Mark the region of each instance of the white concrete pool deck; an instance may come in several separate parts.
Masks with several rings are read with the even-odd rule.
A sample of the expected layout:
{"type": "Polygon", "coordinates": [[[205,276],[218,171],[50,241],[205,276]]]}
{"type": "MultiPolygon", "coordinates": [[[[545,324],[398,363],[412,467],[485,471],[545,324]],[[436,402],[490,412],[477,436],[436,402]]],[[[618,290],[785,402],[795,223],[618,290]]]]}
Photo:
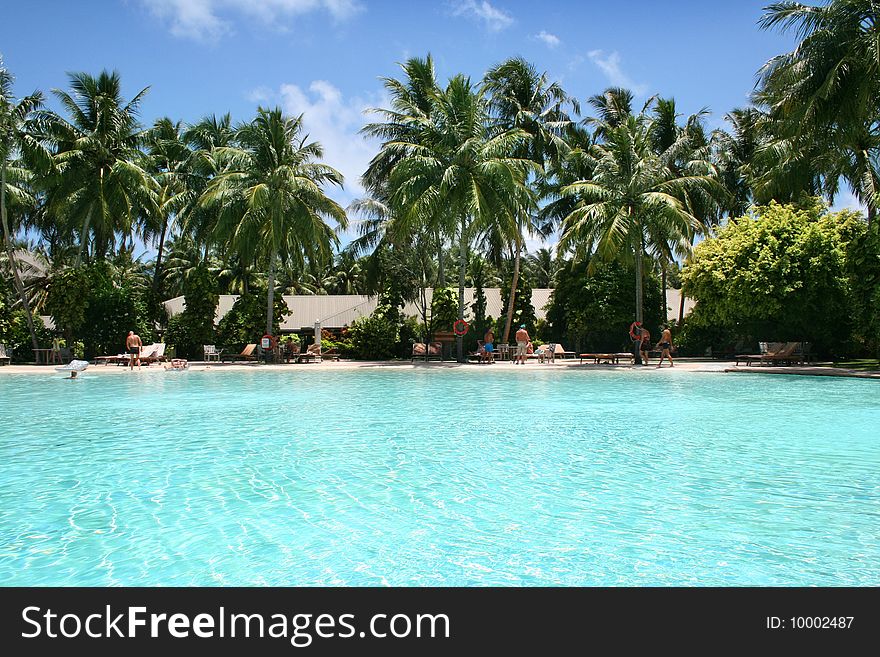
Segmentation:
{"type": "MultiPolygon", "coordinates": [[[[297,364],[227,363],[206,363],[195,361],[190,363],[189,371],[231,372],[240,371],[293,371],[316,370],[344,370],[366,368],[418,369],[437,368],[459,368],[476,371],[522,371],[570,369],[588,371],[603,371],[625,369],[656,370],[656,360],[646,367],[627,364],[614,365],[586,363],[581,364],[578,359],[557,359],[555,363],[540,363],[531,361],[524,365],[515,365],[509,361],[502,361],[491,364],[460,364],[455,362],[363,361],[326,361],[319,363],[297,364]]],[[[880,372],[866,372],[818,365],[777,367],[765,366],[735,367],[731,361],[712,361],[692,359],[677,359],[675,367],[670,369],[665,362],[662,369],[683,373],[712,372],[807,375],[866,378],[880,380],[880,372]]],[[[87,371],[89,375],[121,375],[167,373],[162,364],[154,364],[130,371],[127,366],[111,365],[90,365],[87,371]]],[[[0,367],[0,374],[45,374],[54,372],[54,366],[38,365],[9,365],[0,367]]]]}

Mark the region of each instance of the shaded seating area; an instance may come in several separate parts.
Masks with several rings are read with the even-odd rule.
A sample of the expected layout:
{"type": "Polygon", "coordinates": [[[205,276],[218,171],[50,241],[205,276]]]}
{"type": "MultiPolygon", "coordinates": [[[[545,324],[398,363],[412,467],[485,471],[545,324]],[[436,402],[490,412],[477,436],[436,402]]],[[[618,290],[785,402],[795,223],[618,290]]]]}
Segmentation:
{"type": "Polygon", "coordinates": [[[227,353],[221,353],[219,358],[220,362],[224,362],[228,361],[232,362],[243,361],[252,362],[256,361],[256,356],[254,353],[257,347],[256,343],[252,343],[245,346],[239,354],[227,353]]]}
{"type": "Polygon", "coordinates": [[[7,352],[5,344],[0,343],[0,365],[9,365],[11,361],[11,356],[7,352]]]}
{"type": "Polygon", "coordinates": [[[219,362],[221,353],[217,349],[215,345],[203,345],[203,361],[208,362],[214,361],[219,362]]]}

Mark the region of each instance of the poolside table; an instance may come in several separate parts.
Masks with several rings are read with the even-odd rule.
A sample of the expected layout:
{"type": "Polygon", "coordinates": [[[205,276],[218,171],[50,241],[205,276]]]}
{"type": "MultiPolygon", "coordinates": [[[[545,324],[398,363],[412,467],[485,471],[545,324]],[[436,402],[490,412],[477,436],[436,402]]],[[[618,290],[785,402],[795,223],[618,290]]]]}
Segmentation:
{"type": "Polygon", "coordinates": [[[36,364],[40,364],[61,363],[60,352],[53,348],[35,348],[34,351],[36,364]]]}

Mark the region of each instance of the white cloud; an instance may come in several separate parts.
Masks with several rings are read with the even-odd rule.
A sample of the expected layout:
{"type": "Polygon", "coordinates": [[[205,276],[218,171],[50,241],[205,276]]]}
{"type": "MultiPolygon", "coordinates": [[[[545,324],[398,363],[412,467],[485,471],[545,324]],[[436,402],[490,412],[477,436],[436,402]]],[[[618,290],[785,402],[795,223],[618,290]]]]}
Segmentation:
{"type": "Polygon", "coordinates": [[[242,16],[259,20],[262,24],[280,26],[283,21],[292,17],[319,10],[327,11],[334,20],[344,20],[364,9],[358,0],[141,0],[156,16],[169,23],[169,29],[174,36],[205,42],[215,41],[232,32],[233,18],[238,19],[242,16]]]}
{"type": "Polygon", "coordinates": [[[483,21],[487,30],[491,32],[498,32],[507,28],[514,23],[514,19],[509,14],[495,7],[487,0],[455,0],[452,12],[453,16],[463,16],[483,21]]]}
{"type": "Polygon", "coordinates": [[[590,59],[603,73],[608,80],[612,85],[629,89],[637,95],[644,95],[647,91],[647,85],[633,81],[621,68],[620,63],[620,54],[616,51],[612,52],[607,55],[601,50],[594,50],[587,53],[590,59]]]}
{"type": "Polygon", "coordinates": [[[272,90],[264,86],[259,86],[247,93],[246,96],[247,100],[253,103],[262,104],[266,103],[272,99],[273,95],[272,90]]]}
{"type": "Polygon", "coordinates": [[[560,45],[561,41],[559,37],[555,35],[544,30],[541,30],[538,34],[534,35],[534,38],[541,41],[550,48],[554,48],[560,45]]]}
{"type": "Polygon", "coordinates": [[[326,80],[314,80],[306,90],[295,84],[283,84],[273,98],[280,101],[283,111],[290,116],[303,115],[304,132],[309,135],[309,141],[318,141],[324,149],[323,162],[339,170],[345,176],[345,190],[341,193],[332,189],[327,190],[335,199],[344,205],[354,198],[365,194],[360,182],[360,177],[379,148],[378,143],[363,137],[358,132],[369,119],[364,113],[369,107],[388,106],[387,100],[378,91],[367,98],[354,97],[346,98],[339,89],[326,80]]]}

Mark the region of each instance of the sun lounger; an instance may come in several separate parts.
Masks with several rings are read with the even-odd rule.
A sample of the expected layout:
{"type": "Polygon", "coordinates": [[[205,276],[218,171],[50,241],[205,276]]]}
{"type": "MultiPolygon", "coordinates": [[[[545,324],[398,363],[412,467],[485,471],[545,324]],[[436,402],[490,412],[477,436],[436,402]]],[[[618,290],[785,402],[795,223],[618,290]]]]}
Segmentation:
{"type": "Polygon", "coordinates": [[[241,353],[237,354],[220,354],[220,362],[241,360],[248,361],[255,361],[256,357],[253,352],[254,352],[257,346],[254,342],[245,346],[241,353]]]}
{"type": "Polygon", "coordinates": [[[620,364],[621,361],[629,361],[629,364],[635,364],[634,354],[627,352],[617,352],[615,353],[583,353],[579,354],[580,362],[582,365],[585,361],[589,362],[591,361],[595,364],[599,364],[603,362],[607,364],[620,364]]]}
{"type": "Polygon", "coordinates": [[[737,355],[735,358],[735,365],[738,366],[740,361],[744,361],[746,366],[750,366],[753,362],[762,363],[787,363],[796,362],[801,358],[793,354],[798,348],[800,343],[796,342],[787,342],[785,343],[769,343],[765,353],[757,354],[737,355]]]}
{"type": "Polygon", "coordinates": [[[0,365],[7,365],[11,363],[11,357],[7,353],[5,344],[0,344],[0,365]]]}
{"type": "Polygon", "coordinates": [[[308,346],[306,351],[300,354],[297,360],[298,363],[322,362],[322,357],[321,346],[314,344],[308,346]]]}

